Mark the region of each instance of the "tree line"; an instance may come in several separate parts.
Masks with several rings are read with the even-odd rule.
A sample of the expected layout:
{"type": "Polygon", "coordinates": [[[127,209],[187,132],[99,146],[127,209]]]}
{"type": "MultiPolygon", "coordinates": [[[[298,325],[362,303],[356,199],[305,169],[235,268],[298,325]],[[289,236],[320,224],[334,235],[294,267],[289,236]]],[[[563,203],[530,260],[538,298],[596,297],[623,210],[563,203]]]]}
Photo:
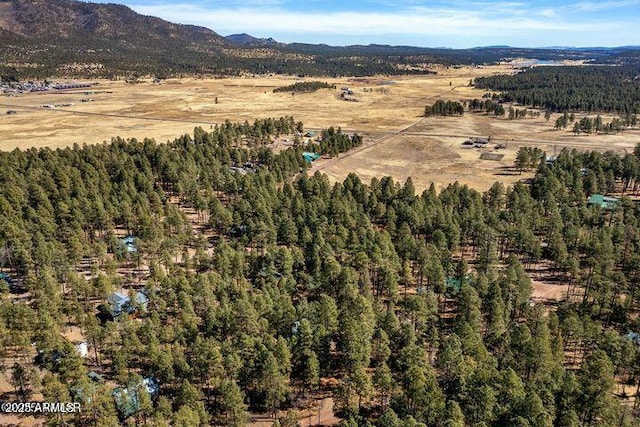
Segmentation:
{"type": "Polygon", "coordinates": [[[483,99],[474,99],[466,103],[466,105],[470,111],[478,113],[479,112],[485,112],[488,114],[493,114],[497,116],[504,116],[506,112],[503,105],[497,98],[490,99],[487,98],[483,99]]]}
{"type": "MultiPolygon", "coordinates": [[[[567,128],[569,124],[573,123],[572,131],[576,134],[583,133],[617,134],[622,132],[626,129],[632,127],[636,127],[638,123],[637,115],[628,115],[623,118],[616,117],[607,123],[603,121],[602,117],[598,114],[594,119],[586,116],[577,121],[574,113],[569,114],[565,113],[557,118],[554,125],[554,129],[558,130],[567,128]]],[[[545,115],[546,118],[551,115],[545,115]]]]}
{"type": "Polygon", "coordinates": [[[460,102],[454,101],[447,101],[437,100],[434,104],[425,106],[424,115],[425,117],[436,116],[462,116],[464,113],[464,106],[460,102]]]}
{"type": "Polygon", "coordinates": [[[294,93],[299,92],[303,93],[314,92],[321,89],[334,89],[336,88],[335,84],[330,84],[325,82],[317,81],[309,81],[307,82],[297,82],[291,85],[279,87],[273,90],[274,93],[283,92],[292,92],[294,93]]]}
{"type": "Polygon", "coordinates": [[[577,66],[535,67],[510,75],[500,75],[477,78],[474,81],[474,87],[499,91],[499,96],[507,102],[517,102],[521,104],[557,112],[583,111],[594,112],[598,111],[616,113],[622,116],[640,113],[640,87],[637,83],[637,77],[640,73],[640,68],[637,64],[622,66],[577,66]]]}

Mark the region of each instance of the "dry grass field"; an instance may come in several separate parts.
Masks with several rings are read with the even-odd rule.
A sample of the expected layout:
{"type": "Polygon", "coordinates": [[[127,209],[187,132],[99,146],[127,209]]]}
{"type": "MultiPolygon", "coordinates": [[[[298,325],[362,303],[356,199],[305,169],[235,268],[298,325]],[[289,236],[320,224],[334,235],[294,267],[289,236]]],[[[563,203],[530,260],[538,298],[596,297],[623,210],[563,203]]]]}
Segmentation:
{"type": "Polygon", "coordinates": [[[438,190],[447,185],[456,181],[482,191],[486,190],[497,180],[507,185],[533,175],[514,171],[513,166],[518,148],[522,146],[537,146],[551,156],[565,148],[571,149],[628,152],[640,141],[639,130],[627,131],[622,135],[575,135],[568,131],[553,131],[555,116],[547,123],[543,117],[517,120],[507,120],[479,114],[466,113],[462,118],[436,117],[423,119],[408,129],[380,139],[366,142],[364,146],[337,159],[319,161],[314,167],[327,174],[332,181],[342,180],[350,172],[354,172],[367,182],[372,178],[389,175],[402,182],[411,177],[416,189],[426,189],[433,182],[438,190]],[[463,147],[460,143],[472,136],[491,136],[492,143],[481,149],[463,147]],[[501,161],[481,160],[480,155],[485,152],[504,154],[501,161]],[[498,150],[493,149],[496,143],[505,144],[507,148],[498,150]]]}
{"type": "Polygon", "coordinates": [[[90,89],[25,94],[0,98],[0,150],[39,147],[61,147],[79,143],[100,143],[114,136],[156,139],[163,142],[192,131],[196,125],[207,129],[215,123],[290,115],[304,122],[307,129],[321,129],[332,126],[365,135],[365,146],[338,159],[319,161],[313,168],[324,171],[333,181],[342,180],[349,172],[355,172],[367,181],[376,176],[390,175],[401,182],[411,175],[417,190],[426,189],[432,181],[439,188],[455,181],[485,191],[496,179],[508,184],[528,176],[511,170],[517,149],[521,145],[537,145],[551,154],[565,147],[607,150],[630,150],[640,139],[640,131],[629,131],[617,136],[575,136],[570,131],[557,132],[552,129],[555,116],[548,122],[543,117],[511,120],[467,112],[462,118],[421,117],[425,106],[438,100],[462,100],[482,97],[484,91],[469,87],[469,80],[479,76],[514,72],[510,65],[481,67],[438,68],[438,75],[365,78],[320,79],[337,85],[337,90],[323,90],[307,94],[273,93],[273,88],[293,84],[299,79],[283,76],[213,79],[173,79],[157,84],[149,81],[136,84],[103,80],[90,89]],[[473,136],[492,136],[493,143],[485,149],[461,148],[462,141],[473,136]],[[507,149],[499,151],[506,156],[500,161],[480,160],[481,151],[492,152],[494,143],[506,143],[507,149]],[[353,89],[355,101],[340,100],[340,87],[353,89]],[[46,104],[75,104],[51,109],[42,108],[46,104]],[[17,114],[4,114],[13,109],[17,114]]]}

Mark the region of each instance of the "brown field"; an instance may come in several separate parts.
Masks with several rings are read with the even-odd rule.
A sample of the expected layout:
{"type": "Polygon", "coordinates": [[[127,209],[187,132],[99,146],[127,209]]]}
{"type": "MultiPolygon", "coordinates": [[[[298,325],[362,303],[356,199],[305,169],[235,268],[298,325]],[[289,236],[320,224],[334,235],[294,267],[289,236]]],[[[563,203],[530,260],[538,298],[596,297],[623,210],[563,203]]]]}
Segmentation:
{"type": "Polygon", "coordinates": [[[512,121],[473,114],[466,114],[461,118],[425,118],[407,130],[383,139],[378,143],[374,141],[355,151],[344,155],[340,159],[322,160],[313,168],[323,171],[333,181],[342,180],[350,172],[354,172],[367,182],[374,177],[389,175],[402,183],[410,176],[417,190],[426,189],[433,182],[438,190],[447,185],[456,181],[482,191],[487,190],[496,180],[508,185],[533,175],[525,173],[521,174],[512,168],[518,148],[522,146],[538,146],[549,155],[560,152],[563,148],[592,149],[601,151],[612,150],[629,153],[640,140],[638,130],[628,131],[623,135],[582,135],[576,136],[569,132],[552,131],[552,124],[545,122],[544,118],[530,118],[512,121]],[[464,148],[460,145],[469,136],[490,136],[493,142],[485,149],[464,148]],[[481,160],[480,155],[484,152],[505,154],[501,161],[481,160]],[[507,149],[493,150],[495,143],[506,143],[507,149]]]}
{"type": "Polygon", "coordinates": [[[479,67],[439,68],[436,76],[320,79],[337,85],[337,89],[306,94],[272,93],[273,88],[293,84],[297,78],[283,76],[213,79],[173,79],[157,84],[150,82],[135,84],[103,80],[90,89],[26,94],[0,98],[0,150],[35,147],[61,147],[79,143],[100,143],[114,136],[156,139],[163,142],[192,131],[196,125],[207,129],[216,123],[289,115],[304,122],[307,129],[321,129],[333,126],[365,135],[365,146],[337,159],[318,161],[314,168],[321,170],[334,181],[341,180],[351,171],[368,181],[375,176],[391,175],[402,183],[411,175],[417,190],[426,189],[432,181],[439,188],[455,181],[485,191],[496,180],[509,184],[526,177],[511,169],[517,149],[521,145],[539,146],[550,154],[563,148],[631,150],[640,139],[640,130],[628,131],[618,136],[586,135],[575,136],[569,131],[557,132],[552,129],[555,116],[548,122],[542,117],[510,121],[481,114],[466,113],[462,118],[421,118],[424,107],[437,99],[456,100],[479,98],[485,92],[468,86],[470,80],[477,76],[514,72],[509,65],[479,67]],[[493,143],[485,149],[463,149],[460,143],[471,136],[492,136],[493,143]],[[480,160],[481,151],[492,152],[494,143],[507,143],[502,161],[480,160]],[[339,99],[339,89],[345,86],[352,88],[356,102],[339,99]],[[72,104],[76,105],[45,110],[43,104],[72,104]],[[18,114],[3,114],[14,109],[18,114]],[[89,97],[93,102],[80,102],[89,97]]]}

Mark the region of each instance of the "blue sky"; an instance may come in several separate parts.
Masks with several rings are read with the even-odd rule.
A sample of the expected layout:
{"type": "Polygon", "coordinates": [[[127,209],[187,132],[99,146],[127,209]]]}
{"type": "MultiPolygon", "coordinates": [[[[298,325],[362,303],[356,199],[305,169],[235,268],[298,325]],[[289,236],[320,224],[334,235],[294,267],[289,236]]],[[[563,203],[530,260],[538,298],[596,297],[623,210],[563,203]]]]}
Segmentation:
{"type": "Polygon", "coordinates": [[[239,0],[226,1],[204,0],[99,0],[105,2],[125,4],[139,13],[156,16],[173,22],[205,26],[222,35],[245,32],[258,37],[272,37],[281,42],[304,42],[337,45],[378,43],[383,44],[462,48],[492,45],[506,45],[522,47],[569,46],[607,46],[640,45],[640,0],[535,1],[467,0],[439,1],[395,0],[362,0],[358,1],[318,0],[299,1],[281,0],[239,0]]]}

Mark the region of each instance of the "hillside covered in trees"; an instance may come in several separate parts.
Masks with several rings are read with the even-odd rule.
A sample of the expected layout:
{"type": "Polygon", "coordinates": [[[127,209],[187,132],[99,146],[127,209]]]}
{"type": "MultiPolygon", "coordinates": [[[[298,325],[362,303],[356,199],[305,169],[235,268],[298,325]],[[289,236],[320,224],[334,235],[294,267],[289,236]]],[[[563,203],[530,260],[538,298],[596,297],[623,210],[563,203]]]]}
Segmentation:
{"type": "Polygon", "coordinates": [[[513,75],[500,75],[477,78],[474,83],[477,88],[499,91],[501,100],[509,102],[513,101],[526,105],[558,112],[584,111],[589,112],[607,112],[616,113],[622,116],[640,113],[640,66],[636,65],[625,66],[571,66],[533,67],[513,75]]]}
{"type": "Polygon", "coordinates": [[[376,45],[333,46],[298,43],[282,44],[265,42],[257,39],[246,44],[238,44],[217,34],[214,29],[171,23],[155,17],[139,15],[124,5],[66,0],[0,0],[0,72],[1,79],[42,79],[53,76],[110,77],[153,75],[159,78],[188,75],[219,75],[266,74],[271,73],[312,76],[352,76],[432,73],[427,66],[433,64],[453,65],[495,63],[506,58],[536,58],[542,60],[590,60],[606,63],[637,63],[640,57],[638,48],[586,49],[579,50],[565,49],[489,48],[455,49],[376,45]]]}
{"type": "Polygon", "coordinates": [[[2,398],[27,400],[38,391],[48,400],[83,402],[80,415],[51,415],[51,423],[71,422],[75,425],[149,425],[166,426],[245,425],[248,410],[284,417],[274,425],[295,425],[295,412],[319,392],[330,393],[346,426],[634,426],[640,367],[637,342],[640,289],[640,209],[625,197],[611,210],[587,204],[588,195],[618,191],[635,194],[640,183],[640,151],[620,157],[614,154],[562,152],[551,167],[528,156],[528,167],[538,167],[532,183],[505,188],[498,182],[484,194],[453,183],[438,194],[433,187],[417,195],[411,180],[400,184],[387,177],[363,183],[355,174],[332,186],[322,174],[307,176],[302,150],[346,151],[362,141],[333,128],[323,131],[320,144],[274,153],[263,144],[276,135],[292,133],[302,125],[289,118],[240,124],[227,123],[208,132],[200,128],[169,143],[115,139],[109,144],[0,153],[0,264],[4,285],[0,295],[0,353],[3,369],[16,390],[2,398]],[[565,286],[570,299],[556,307],[531,303],[533,270],[565,286]],[[113,292],[143,292],[144,298],[108,319],[102,313],[113,292]],[[88,356],[82,359],[65,333],[78,327],[89,346],[88,356]],[[124,405],[114,386],[134,390],[135,402],[124,405]],[[143,378],[152,379],[157,388],[141,387],[143,378]],[[618,397],[631,397],[632,406],[621,405],[618,397]]]}

